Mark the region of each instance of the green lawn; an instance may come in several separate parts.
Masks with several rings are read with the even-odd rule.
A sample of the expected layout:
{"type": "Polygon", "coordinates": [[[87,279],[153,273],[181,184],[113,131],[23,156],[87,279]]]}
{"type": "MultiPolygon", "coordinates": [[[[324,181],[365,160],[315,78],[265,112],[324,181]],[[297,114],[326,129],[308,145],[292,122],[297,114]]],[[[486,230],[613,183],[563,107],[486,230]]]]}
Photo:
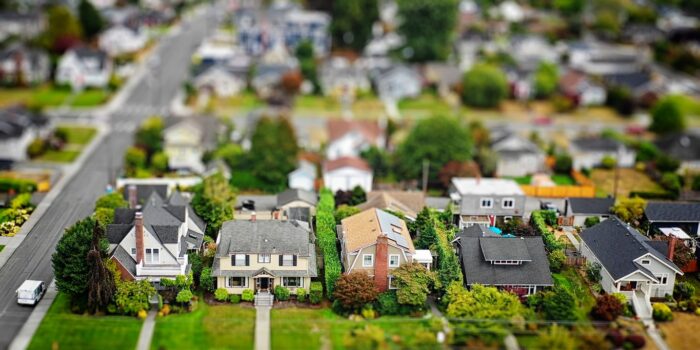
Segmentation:
{"type": "Polygon", "coordinates": [[[576,184],[574,180],[571,176],[564,174],[553,174],[551,177],[552,181],[558,186],[569,186],[574,185],[576,184]]]}
{"type": "Polygon", "coordinates": [[[110,93],[105,90],[85,90],[72,97],[73,93],[70,89],[52,87],[47,85],[38,87],[28,88],[4,88],[0,89],[0,107],[18,104],[24,104],[40,108],[61,106],[66,103],[73,107],[90,107],[97,106],[107,101],[110,93]]]}
{"type": "Polygon", "coordinates": [[[109,96],[108,92],[104,90],[86,90],[75,96],[72,100],[70,104],[73,107],[91,107],[98,106],[104,103],[108,100],[109,96]]]}
{"type": "Polygon", "coordinates": [[[60,125],[55,129],[65,131],[67,135],[67,144],[87,145],[96,133],[96,129],[90,127],[67,125],[60,125]]]}
{"type": "Polygon", "coordinates": [[[395,343],[402,343],[408,348],[412,348],[410,344],[419,329],[428,330],[429,326],[426,319],[390,316],[381,317],[375,320],[359,322],[346,319],[335,314],[329,309],[308,309],[289,308],[285,309],[271,309],[271,349],[344,349],[343,341],[346,335],[353,329],[367,324],[371,324],[384,329],[386,337],[392,339],[391,348],[401,348],[395,343]]]}
{"type": "Polygon", "coordinates": [[[532,176],[528,175],[520,177],[512,177],[510,178],[520,185],[529,185],[531,184],[532,176]]]}
{"type": "Polygon", "coordinates": [[[253,348],[255,319],[255,309],[229,304],[230,305],[210,306],[203,302],[199,302],[194,312],[183,314],[171,315],[157,319],[154,336],[151,345],[151,349],[244,349],[249,350],[253,348]]]}
{"type": "Polygon", "coordinates": [[[49,162],[66,163],[70,163],[74,161],[80,155],[80,151],[72,150],[48,150],[42,155],[34,159],[40,161],[49,162]]]}
{"type": "Polygon", "coordinates": [[[588,320],[588,315],[596,302],[594,297],[589,288],[585,280],[571,267],[565,267],[561,272],[552,274],[555,284],[560,285],[569,290],[574,296],[578,306],[577,313],[579,320],[585,321],[588,320]]]}
{"type": "Polygon", "coordinates": [[[97,132],[95,128],[76,125],[60,125],[55,129],[64,131],[67,136],[67,141],[62,150],[49,150],[34,160],[38,161],[64,163],[69,163],[77,159],[85,146],[90,142],[97,132]]]}
{"type": "Polygon", "coordinates": [[[140,320],[134,317],[118,316],[91,316],[71,314],[69,307],[69,301],[66,295],[59,293],[29,345],[29,349],[45,350],[50,349],[135,349],[142,323],[140,320]]]}
{"type": "Polygon", "coordinates": [[[422,93],[419,97],[411,99],[406,99],[402,100],[398,103],[398,107],[401,112],[410,116],[450,115],[453,115],[455,111],[445,100],[433,93],[422,93]]]}

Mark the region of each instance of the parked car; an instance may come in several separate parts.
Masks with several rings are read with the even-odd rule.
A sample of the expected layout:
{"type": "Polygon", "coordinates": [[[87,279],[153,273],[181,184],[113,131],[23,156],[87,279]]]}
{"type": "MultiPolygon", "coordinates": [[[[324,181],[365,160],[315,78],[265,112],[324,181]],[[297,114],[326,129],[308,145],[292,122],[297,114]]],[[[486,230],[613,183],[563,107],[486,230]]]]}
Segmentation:
{"type": "Polygon", "coordinates": [[[550,210],[559,213],[559,209],[551,202],[545,202],[541,201],[540,204],[540,209],[545,210],[550,210]]]}
{"type": "Polygon", "coordinates": [[[43,281],[31,280],[25,280],[22,284],[16,291],[18,304],[29,305],[36,305],[42,298],[46,291],[46,285],[43,281]]]}

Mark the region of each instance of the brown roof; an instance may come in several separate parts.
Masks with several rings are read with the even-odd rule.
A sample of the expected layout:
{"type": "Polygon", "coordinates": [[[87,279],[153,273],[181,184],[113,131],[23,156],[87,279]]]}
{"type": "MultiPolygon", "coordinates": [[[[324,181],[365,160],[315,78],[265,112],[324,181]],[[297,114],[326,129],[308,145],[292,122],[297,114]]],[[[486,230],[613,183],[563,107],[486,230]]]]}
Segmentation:
{"type": "MultiPolygon", "coordinates": [[[[382,226],[386,228],[395,226],[386,221],[390,221],[400,223],[400,234],[405,240],[408,245],[408,251],[414,253],[415,249],[406,225],[404,221],[379,209],[369,209],[344,219],[341,222],[346,252],[353,252],[363,247],[370,246],[375,243],[379,235],[385,233],[392,233],[399,234],[399,232],[382,232],[382,226]],[[385,220],[382,223],[381,219],[385,220]]],[[[388,240],[392,241],[391,236],[388,240]]]]}
{"type": "Polygon", "coordinates": [[[422,210],[425,205],[425,196],[423,192],[417,191],[372,191],[367,194],[367,201],[356,206],[361,210],[364,210],[372,208],[383,209],[401,212],[407,216],[415,219],[418,213],[422,210]]]}
{"type": "Polygon", "coordinates": [[[368,120],[355,120],[331,119],[327,123],[329,141],[333,141],[342,137],[349,132],[356,131],[360,133],[371,142],[375,143],[379,139],[382,134],[382,130],[376,121],[368,120]]]}
{"type": "Polygon", "coordinates": [[[323,167],[324,171],[332,171],[340,168],[347,167],[351,167],[363,170],[369,171],[373,170],[364,159],[357,157],[342,157],[333,160],[329,160],[324,163],[323,167]]]}

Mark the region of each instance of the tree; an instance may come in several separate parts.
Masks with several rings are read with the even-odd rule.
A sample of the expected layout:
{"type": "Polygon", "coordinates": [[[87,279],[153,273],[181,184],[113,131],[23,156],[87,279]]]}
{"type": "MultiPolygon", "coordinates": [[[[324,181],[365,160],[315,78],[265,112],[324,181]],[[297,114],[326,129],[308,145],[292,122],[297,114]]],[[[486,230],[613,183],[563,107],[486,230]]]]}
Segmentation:
{"type": "Polygon", "coordinates": [[[431,212],[428,207],[424,207],[418,214],[415,223],[412,224],[413,228],[412,232],[414,236],[417,236],[415,243],[416,248],[421,249],[430,249],[433,245],[437,244],[437,240],[434,220],[431,212]]]}
{"type": "Polygon", "coordinates": [[[335,218],[336,224],[340,224],[343,219],[359,213],[360,211],[357,207],[344,204],[339,206],[338,207],[335,211],[335,218]]]}
{"type": "Polygon", "coordinates": [[[251,147],[249,155],[252,174],[264,183],[266,187],[264,190],[275,192],[282,190],[286,187],[288,173],[295,169],[297,164],[297,156],[299,149],[296,136],[293,128],[289,120],[283,117],[277,118],[263,117],[258,121],[251,139],[251,147]]]}
{"type": "Polygon", "coordinates": [[[618,200],[616,204],[613,206],[612,210],[615,215],[623,221],[634,225],[635,226],[639,225],[643,216],[646,205],[646,201],[642,198],[636,197],[631,198],[625,198],[618,200]]]}
{"type": "Polygon", "coordinates": [[[560,272],[564,265],[566,260],[566,256],[562,249],[558,249],[548,254],[548,259],[551,271],[555,273],[556,273],[560,272]]]}
{"type": "Polygon", "coordinates": [[[492,108],[497,107],[503,99],[507,97],[508,91],[508,83],[505,75],[499,67],[487,64],[476,64],[464,75],[461,96],[464,103],[470,106],[481,108],[492,108]]]}
{"type": "Polygon", "coordinates": [[[127,149],[125,156],[125,166],[127,174],[132,175],[136,173],[140,169],[145,169],[147,161],[147,156],[145,151],[139,148],[135,147],[131,147],[127,149]]]}
{"type": "Polygon", "coordinates": [[[539,334],[537,342],[538,346],[544,349],[576,350],[577,348],[576,338],[572,336],[566,328],[555,324],[548,329],[539,334]]]}
{"type": "MultiPolygon", "coordinates": [[[[83,299],[87,296],[87,291],[90,269],[87,258],[88,252],[92,249],[93,233],[95,223],[93,219],[89,217],[79,221],[67,229],[56,246],[56,250],[52,256],[52,262],[57,288],[60,292],[68,294],[75,301],[83,299]]],[[[107,256],[108,243],[104,240],[100,240],[100,247],[102,256],[107,256]]]]}
{"type": "Polygon", "coordinates": [[[399,177],[403,179],[419,179],[422,174],[422,165],[424,161],[429,161],[429,181],[433,184],[438,184],[438,173],[449,161],[466,161],[471,159],[472,155],[471,139],[468,130],[456,117],[434,116],[419,121],[402,144],[400,144],[396,153],[399,177]]]}
{"type": "Polygon", "coordinates": [[[47,12],[47,23],[45,32],[42,34],[41,41],[44,47],[54,53],[58,54],[62,54],[67,50],[79,42],[82,34],[80,24],[68,7],[57,5],[49,8],[47,12]]]}
{"type": "Polygon", "coordinates": [[[630,90],[628,88],[616,86],[613,86],[607,90],[606,95],[606,99],[605,104],[610,107],[616,110],[620,114],[624,116],[630,116],[634,111],[635,107],[635,101],[630,90]]]}
{"type": "Polygon", "coordinates": [[[480,167],[480,171],[482,176],[489,177],[493,177],[496,173],[498,165],[499,158],[498,153],[494,152],[490,147],[481,147],[478,151],[476,156],[476,160],[480,167]]]}
{"type": "Polygon", "coordinates": [[[562,286],[555,286],[552,291],[544,292],[542,300],[542,308],[546,319],[556,321],[574,321],[577,317],[575,312],[576,306],[576,302],[572,293],[562,286]]]}
{"type": "Polygon", "coordinates": [[[163,152],[158,152],[153,154],[151,158],[151,166],[154,171],[159,174],[163,174],[164,173],[168,170],[168,166],[169,160],[167,155],[163,152]]]}
{"type": "Polygon", "coordinates": [[[374,145],[371,145],[370,147],[360,153],[361,158],[367,161],[367,162],[372,168],[374,177],[381,179],[389,177],[392,173],[392,166],[390,157],[387,152],[381,149],[374,145]]]}
{"type": "Polygon", "coordinates": [[[596,319],[609,322],[613,321],[623,314],[624,306],[620,300],[616,297],[610,294],[605,294],[600,296],[596,300],[596,304],[592,311],[592,314],[596,319]]]}
{"type": "Polygon", "coordinates": [[[592,217],[587,217],[584,222],[584,226],[587,228],[593,227],[599,223],[600,223],[600,218],[597,216],[590,216],[592,217]]]}
{"type": "Polygon", "coordinates": [[[450,52],[452,35],[457,19],[458,7],[457,0],[433,0],[429,1],[419,0],[398,0],[398,14],[401,19],[398,30],[406,39],[404,55],[409,61],[416,62],[441,61],[447,58],[450,52]]]}
{"type": "Polygon", "coordinates": [[[108,261],[107,267],[112,273],[116,286],[116,293],[114,299],[115,305],[120,313],[128,315],[136,315],[139,311],[149,309],[150,305],[149,301],[150,297],[156,293],[156,291],[152,284],[147,280],[133,281],[121,280],[121,275],[116,265],[113,261],[108,261]]]}
{"type": "Polygon", "coordinates": [[[646,162],[654,160],[660,155],[660,152],[656,146],[652,143],[648,141],[643,141],[639,143],[637,150],[636,161],[641,162],[646,162]]]}
{"type": "Polygon", "coordinates": [[[655,104],[651,111],[652,121],[651,125],[649,127],[650,130],[659,134],[664,134],[683,131],[686,127],[686,117],[682,107],[677,99],[666,97],[655,104]]]}
{"type": "Polygon", "coordinates": [[[559,74],[556,64],[545,62],[541,62],[536,70],[534,80],[535,96],[542,99],[550,97],[557,89],[559,81],[559,74]]]}
{"type": "Polygon", "coordinates": [[[602,277],[601,273],[602,267],[599,262],[590,262],[590,261],[586,263],[586,275],[589,281],[593,283],[597,283],[601,281],[602,277]]]}
{"type": "Polygon", "coordinates": [[[298,45],[295,52],[297,59],[299,63],[302,76],[313,85],[313,90],[314,94],[320,94],[320,88],[317,76],[317,71],[313,45],[310,41],[306,40],[298,45]]]}
{"type": "Polygon", "coordinates": [[[558,11],[562,14],[568,17],[576,17],[580,14],[583,9],[584,5],[584,0],[552,0],[552,7],[558,11]]]}
{"type": "Polygon", "coordinates": [[[280,85],[284,92],[289,95],[293,95],[297,94],[300,90],[303,82],[303,77],[301,72],[296,70],[292,70],[294,71],[289,71],[283,74],[280,81],[280,85]]]}
{"type": "Polygon", "coordinates": [[[571,172],[573,165],[573,159],[570,154],[564,153],[560,153],[555,156],[554,172],[560,174],[568,174],[571,172]]]}
{"type": "Polygon", "coordinates": [[[105,27],[104,22],[100,14],[90,1],[86,0],[81,0],[78,7],[78,15],[83,32],[86,39],[92,39],[96,37],[105,27]]]}
{"type": "Polygon", "coordinates": [[[334,46],[344,48],[349,48],[360,53],[371,38],[372,34],[372,27],[375,22],[379,20],[379,10],[377,0],[334,0],[332,4],[332,12],[331,33],[334,46]]]}
{"type": "Polygon", "coordinates": [[[87,288],[88,294],[88,299],[87,301],[88,309],[91,313],[95,313],[101,310],[105,310],[107,306],[113,299],[116,289],[114,277],[107,268],[105,264],[106,256],[103,255],[104,251],[104,233],[102,228],[98,225],[94,225],[93,230],[93,235],[90,250],[87,255],[87,263],[89,267],[87,288]]]}
{"type": "Polygon", "coordinates": [[[152,155],[163,150],[163,137],[164,123],[162,119],[156,115],[145,120],[140,126],[135,135],[135,145],[145,151],[149,159],[150,159],[152,155]]]}
{"type": "Polygon", "coordinates": [[[470,290],[465,289],[460,283],[452,283],[448,289],[446,297],[448,303],[446,314],[449,318],[498,319],[510,319],[516,316],[523,316],[527,311],[516,295],[505,291],[500,291],[494,287],[488,287],[476,284],[472,286],[470,290]]]}
{"type": "Polygon", "coordinates": [[[212,272],[211,268],[207,267],[203,268],[200,276],[200,280],[199,284],[202,290],[207,291],[212,291],[216,285],[214,276],[212,276],[212,272]]]}
{"type": "Polygon", "coordinates": [[[422,265],[418,263],[403,264],[398,268],[392,271],[394,285],[397,289],[397,298],[399,303],[404,304],[421,307],[425,304],[428,295],[432,287],[438,282],[433,272],[429,271],[422,265]]]}
{"type": "Polygon", "coordinates": [[[128,207],[129,203],[124,199],[121,193],[115,192],[114,193],[106,194],[98,198],[95,205],[95,208],[107,208],[109,209],[124,208],[128,207]]]}
{"type": "Polygon", "coordinates": [[[207,224],[206,231],[208,236],[215,237],[224,221],[233,220],[233,208],[236,202],[236,194],[224,176],[220,173],[215,173],[205,179],[193,189],[194,195],[192,202],[192,207],[197,215],[201,217],[207,224]]]}
{"type": "Polygon", "coordinates": [[[452,178],[457,177],[477,177],[481,175],[481,172],[479,168],[478,164],[473,161],[465,161],[461,162],[457,161],[450,161],[439,171],[438,177],[440,182],[444,188],[449,188],[452,178]]]}
{"type": "Polygon", "coordinates": [[[350,204],[353,205],[357,205],[366,202],[367,198],[366,199],[366,194],[363,188],[358,185],[353,188],[351,194],[351,200],[350,204]]]}
{"type": "Polygon", "coordinates": [[[333,296],[340,304],[345,309],[354,312],[361,310],[367,304],[376,300],[378,293],[374,281],[367,273],[360,271],[355,271],[350,273],[342,275],[337,281],[334,288],[333,296]]]}

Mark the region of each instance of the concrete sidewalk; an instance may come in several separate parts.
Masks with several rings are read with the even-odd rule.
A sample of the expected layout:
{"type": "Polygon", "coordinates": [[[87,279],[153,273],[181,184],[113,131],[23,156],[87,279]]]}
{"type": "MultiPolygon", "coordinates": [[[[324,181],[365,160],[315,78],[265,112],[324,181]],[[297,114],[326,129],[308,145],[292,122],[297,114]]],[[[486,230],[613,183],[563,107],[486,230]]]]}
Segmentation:
{"type": "Polygon", "coordinates": [[[42,321],[56,297],[57,293],[56,285],[53,279],[44,296],[34,308],[30,316],[12,342],[9,347],[9,350],[23,350],[27,348],[30,343],[33,336],[39,327],[42,321]]]}
{"type": "Polygon", "coordinates": [[[136,350],[146,350],[150,349],[153,335],[155,327],[155,319],[158,312],[154,310],[150,310],[148,314],[146,319],[145,319],[140,332],[138,341],[136,350]]]}
{"type": "Polygon", "coordinates": [[[270,350],[270,306],[257,306],[256,309],[255,338],[255,350],[270,350]]]}

